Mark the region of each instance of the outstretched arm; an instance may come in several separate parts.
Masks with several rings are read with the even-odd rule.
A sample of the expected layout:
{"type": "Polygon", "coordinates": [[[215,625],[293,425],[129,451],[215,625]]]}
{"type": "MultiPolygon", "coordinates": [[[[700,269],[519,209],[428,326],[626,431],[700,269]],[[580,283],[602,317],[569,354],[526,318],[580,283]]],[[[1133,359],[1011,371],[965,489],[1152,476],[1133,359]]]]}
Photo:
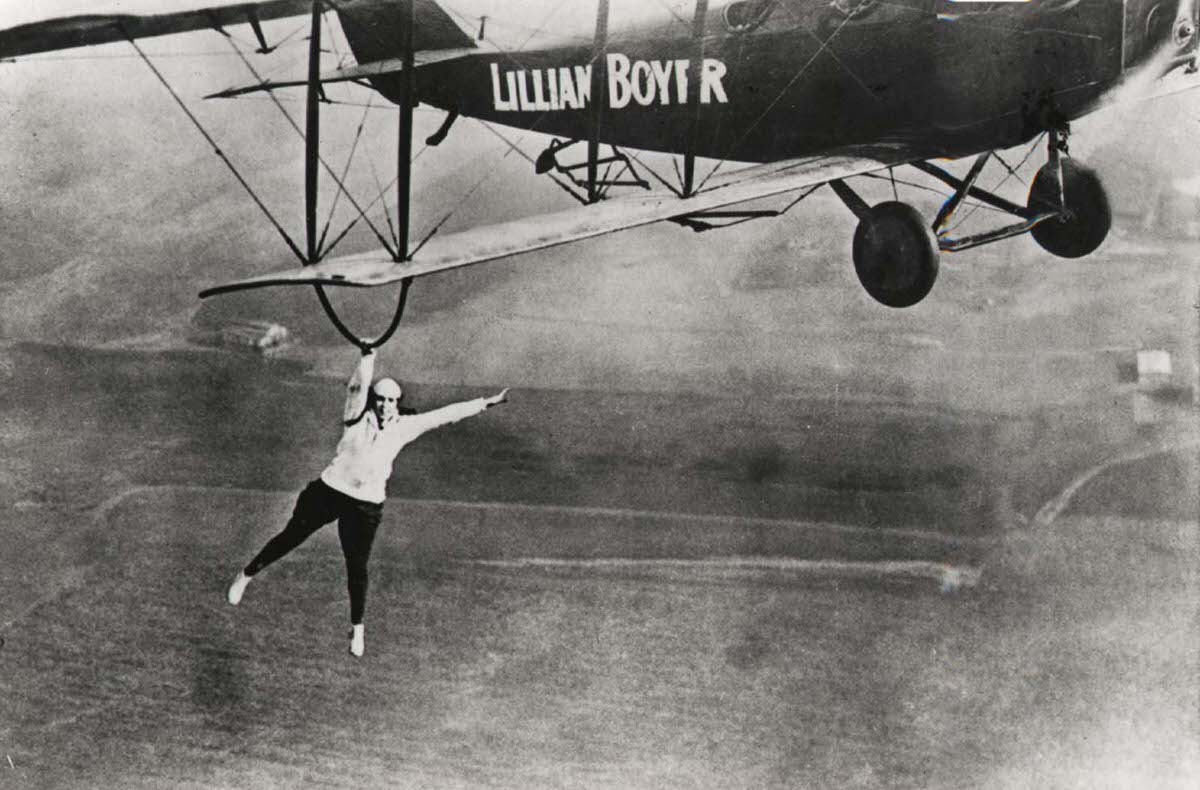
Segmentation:
{"type": "Polygon", "coordinates": [[[351,423],[360,418],[366,409],[369,389],[373,374],[375,357],[373,351],[365,350],[362,355],[353,374],[347,384],[347,395],[344,408],[343,421],[347,424],[351,423]]]}
{"type": "Polygon", "coordinates": [[[424,433],[430,430],[474,416],[491,407],[507,401],[508,388],[493,396],[456,403],[414,416],[419,433],[424,433]]]}

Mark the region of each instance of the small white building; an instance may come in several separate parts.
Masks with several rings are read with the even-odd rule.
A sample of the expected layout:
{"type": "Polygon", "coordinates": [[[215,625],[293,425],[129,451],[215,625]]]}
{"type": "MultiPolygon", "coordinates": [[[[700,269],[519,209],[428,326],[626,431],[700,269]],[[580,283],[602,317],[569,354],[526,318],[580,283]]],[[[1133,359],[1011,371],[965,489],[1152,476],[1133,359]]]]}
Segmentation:
{"type": "Polygon", "coordinates": [[[1137,354],[1137,381],[1139,390],[1150,391],[1159,390],[1171,384],[1172,372],[1172,364],[1170,352],[1163,350],[1139,350],[1137,354]]]}
{"type": "Polygon", "coordinates": [[[287,329],[281,325],[272,323],[256,342],[256,346],[263,351],[286,344],[291,339],[287,329]]]}
{"type": "Polygon", "coordinates": [[[1137,389],[1133,394],[1133,414],[1135,425],[1150,425],[1160,423],[1170,419],[1174,412],[1170,403],[1165,401],[1162,395],[1173,386],[1172,377],[1172,362],[1170,352],[1163,350],[1142,350],[1137,352],[1137,389]]]}
{"type": "Polygon", "coordinates": [[[266,354],[277,351],[290,344],[294,339],[286,327],[274,322],[255,320],[246,320],[223,326],[214,333],[217,344],[224,346],[245,347],[266,354]]]}

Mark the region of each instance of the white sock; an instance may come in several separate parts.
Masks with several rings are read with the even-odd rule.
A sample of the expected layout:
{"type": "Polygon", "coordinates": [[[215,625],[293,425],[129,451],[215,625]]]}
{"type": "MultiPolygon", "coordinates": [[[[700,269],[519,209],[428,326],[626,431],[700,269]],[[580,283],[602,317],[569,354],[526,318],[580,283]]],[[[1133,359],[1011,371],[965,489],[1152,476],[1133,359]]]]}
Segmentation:
{"type": "Polygon", "coordinates": [[[361,657],[364,653],[365,649],[364,628],[363,624],[352,624],[350,648],[349,646],[350,653],[356,657],[361,657]]]}
{"type": "Polygon", "coordinates": [[[230,604],[235,606],[240,603],[246,587],[252,578],[248,576],[242,571],[230,586],[227,593],[227,599],[230,604]]]}

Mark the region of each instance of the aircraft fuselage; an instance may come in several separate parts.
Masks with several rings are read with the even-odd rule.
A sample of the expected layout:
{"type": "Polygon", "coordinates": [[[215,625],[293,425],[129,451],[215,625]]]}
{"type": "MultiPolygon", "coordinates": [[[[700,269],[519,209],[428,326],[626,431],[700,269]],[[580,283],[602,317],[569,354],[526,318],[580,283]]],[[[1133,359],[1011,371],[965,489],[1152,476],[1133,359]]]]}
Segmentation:
{"type": "MultiPolygon", "coordinates": [[[[757,25],[733,25],[727,5],[708,12],[702,48],[679,21],[612,36],[599,60],[587,44],[513,52],[472,54],[417,69],[418,100],[466,116],[572,139],[587,139],[593,122],[593,104],[600,103],[599,136],[604,143],[652,151],[683,152],[694,127],[693,151],[701,156],[763,162],[823,152],[850,145],[894,143],[967,153],[1016,145],[1055,123],[1075,118],[1095,108],[1097,98],[1171,33],[1176,12],[1138,0],[1033,0],[1027,3],[958,3],[947,0],[901,0],[885,3],[846,1],[783,0],[739,5],[769,10],[757,25]]],[[[394,102],[403,99],[403,80],[396,74],[371,79],[374,87],[394,102]]]]}

